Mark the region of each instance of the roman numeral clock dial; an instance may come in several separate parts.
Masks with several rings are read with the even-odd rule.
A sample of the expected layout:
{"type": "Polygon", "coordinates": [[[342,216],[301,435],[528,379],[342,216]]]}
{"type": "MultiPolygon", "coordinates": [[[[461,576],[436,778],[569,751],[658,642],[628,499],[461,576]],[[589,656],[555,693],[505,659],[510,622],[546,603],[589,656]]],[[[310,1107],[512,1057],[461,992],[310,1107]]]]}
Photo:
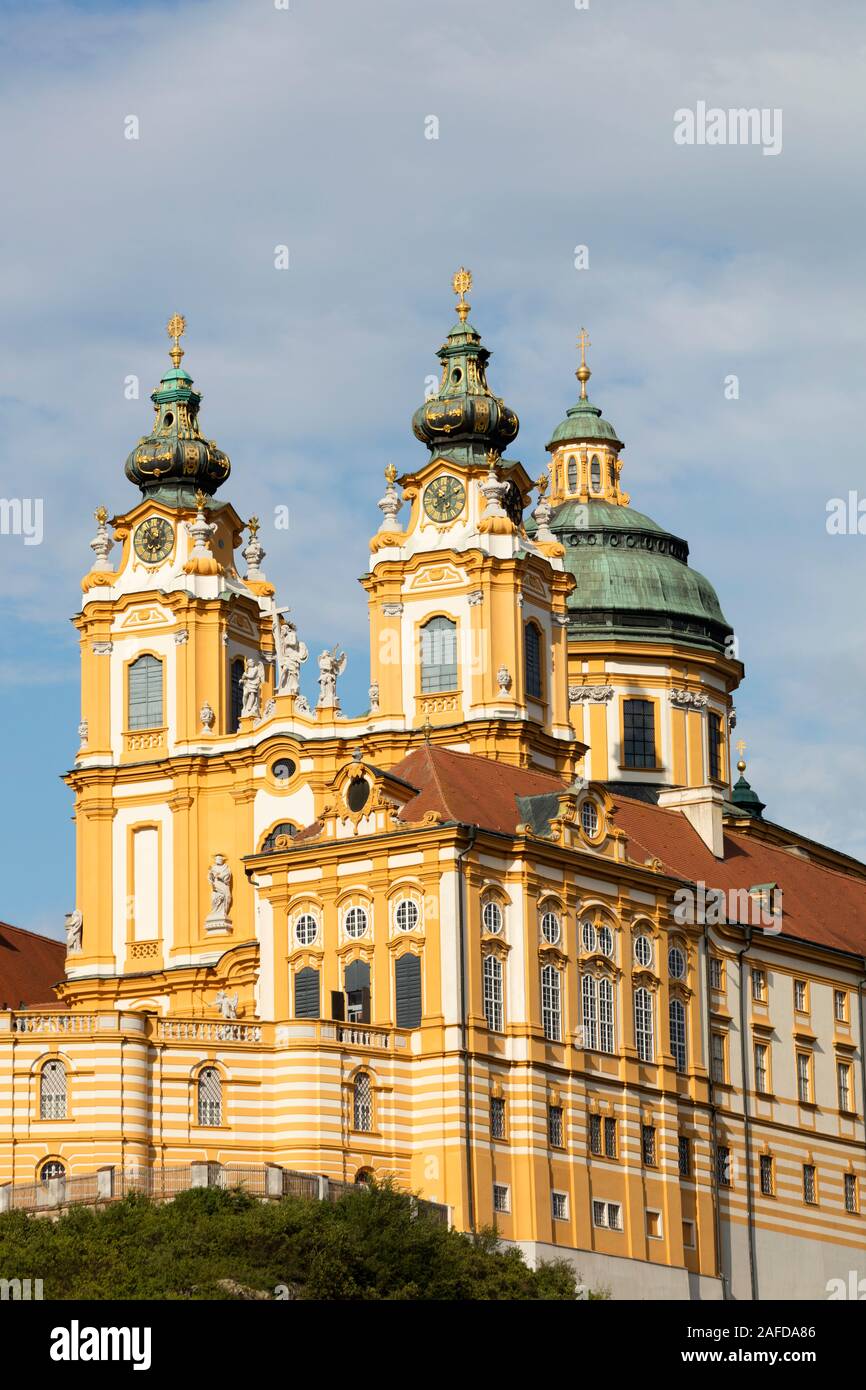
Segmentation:
{"type": "Polygon", "coordinates": [[[134,549],[138,558],[148,565],[158,564],[167,558],[173,548],[173,534],[171,526],[163,517],[150,517],[140,524],[134,534],[134,549]]]}
{"type": "Polygon", "coordinates": [[[459,480],[451,476],[441,476],[430,483],[424,493],[424,510],[431,519],[440,524],[451,522],[462,512],[465,500],[465,488],[459,480]]]}

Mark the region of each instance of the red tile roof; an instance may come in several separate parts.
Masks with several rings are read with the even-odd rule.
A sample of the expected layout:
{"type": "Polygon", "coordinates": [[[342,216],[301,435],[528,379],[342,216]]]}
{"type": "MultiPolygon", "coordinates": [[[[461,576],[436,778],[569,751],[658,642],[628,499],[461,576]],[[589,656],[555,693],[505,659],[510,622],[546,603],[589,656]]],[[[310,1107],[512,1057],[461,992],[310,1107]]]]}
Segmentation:
{"type": "Polygon", "coordinates": [[[401,815],[404,821],[419,821],[428,811],[437,810],[444,819],[478,825],[490,830],[512,834],[520,820],[516,798],[563,792],[564,784],[557,776],[522,768],[474,755],[426,744],[414,749],[391,772],[419,789],[418,794],[404,805],[401,815]]]}
{"type": "Polygon", "coordinates": [[[58,1003],[51,987],[65,977],[65,946],[63,942],[0,922],[0,1004],[16,1010],[22,1002],[28,1005],[47,1002],[58,1003]]]}

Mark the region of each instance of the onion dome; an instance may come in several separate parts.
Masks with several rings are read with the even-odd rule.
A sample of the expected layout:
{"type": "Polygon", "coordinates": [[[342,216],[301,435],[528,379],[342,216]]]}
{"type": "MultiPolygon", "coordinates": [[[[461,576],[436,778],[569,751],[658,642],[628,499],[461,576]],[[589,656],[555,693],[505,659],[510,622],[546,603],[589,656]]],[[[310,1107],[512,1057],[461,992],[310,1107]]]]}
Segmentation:
{"type": "Polygon", "coordinates": [[[459,299],[457,307],[458,320],[437,355],[442,365],[442,375],[438,393],[429,397],[413,416],[412,427],[417,438],[426,444],[431,453],[459,463],[483,463],[489,450],[499,454],[517,437],[519,422],[516,413],[490,391],[486,377],[486,368],[491,354],[481,343],[480,335],[468,320],[469,305],[464,296],[472,283],[471,273],[462,267],[453,277],[452,286],[459,299]]]}
{"type": "Polygon", "coordinates": [[[740,814],[760,819],[765,806],[744,776],[746,764],[741,757],[736,766],[740,775],[732,790],[731,801],[740,814]]]}
{"type": "Polygon", "coordinates": [[[231,462],[212,440],[205,439],[200,432],[198,418],[201,394],[194,389],[192,377],[179,365],[184,353],[178,342],[185,329],[185,319],[180,315],[174,315],[168,325],[168,333],[174,342],[169,354],[174,366],[165,374],[151,396],[156,411],[152,434],[141,438],[126,460],[125,475],[141,489],[142,494],[172,505],[194,508],[196,491],[201,491],[210,497],[229,475],[231,462]]]}
{"type": "Polygon", "coordinates": [[[582,328],[578,342],[581,352],[581,362],[575,374],[580,382],[580,396],[578,401],[567,410],[566,418],[556,427],[546,447],[549,451],[553,451],[561,444],[588,441],[605,441],[622,448],[622,442],[619,438],[613,425],[602,416],[601,409],[590,402],[587,396],[586,384],[592,373],[585,360],[585,348],[590,345],[586,330],[582,328]]]}

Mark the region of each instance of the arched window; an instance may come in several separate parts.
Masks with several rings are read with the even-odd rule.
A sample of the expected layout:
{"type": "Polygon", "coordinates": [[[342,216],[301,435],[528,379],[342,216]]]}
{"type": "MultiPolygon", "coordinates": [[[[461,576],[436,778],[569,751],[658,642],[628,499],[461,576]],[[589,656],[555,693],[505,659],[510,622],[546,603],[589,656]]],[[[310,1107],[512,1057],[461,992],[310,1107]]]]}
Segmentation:
{"type": "Polygon", "coordinates": [[[242,681],[245,663],[240,657],[232,661],[230,668],[230,732],[236,732],[239,728],[243,703],[243,696],[242,681]]]}
{"type": "Polygon", "coordinates": [[[222,1080],[216,1067],[205,1067],[199,1072],[197,1088],[198,1125],[209,1127],[219,1127],[222,1122],[222,1080]]]}
{"type": "Polygon", "coordinates": [[[545,1038],[552,1041],[561,1041],[562,1028],[561,1011],[561,973],[555,966],[548,964],[543,967],[541,975],[542,995],[542,1024],[545,1038]]]}
{"type": "Polygon", "coordinates": [[[320,1018],[320,975],[318,970],[312,967],[305,967],[296,973],[294,979],[294,1017],[299,1018],[320,1018]]]}
{"type": "Polygon", "coordinates": [[[457,686],[457,624],[445,617],[434,617],[421,628],[421,693],[430,693],[455,690],[457,686]]]}
{"type": "Polygon", "coordinates": [[[162,661],[146,653],[133,662],[128,669],[128,699],[127,726],[129,730],[137,729],[160,728],[163,723],[163,694],[162,661]]]}
{"type": "Polygon", "coordinates": [[[611,460],[608,464],[608,475],[610,490],[614,490],[616,486],[616,470],[614,462],[611,460]]]}
{"type": "Polygon", "coordinates": [[[45,1120],[65,1119],[67,1115],[67,1080],[65,1067],[61,1061],[50,1060],[43,1066],[40,1077],[40,1119],[45,1120]]]}
{"type": "Polygon", "coordinates": [[[613,983],[608,979],[604,978],[599,981],[599,1042],[601,1051],[611,1054],[616,1052],[615,1031],[614,1000],[614,992],[613,983]]]}
{"type": "Polygon", "coordinates": [[[575,493],[578,487],[578,471],[576,457],[570,456],[567,462],[567,476],[568,492],[575,493]]]}
{"type": "Polygon", "coordinates": [[[528,696],[538,699],[542,698],[541,640],[538,628],[534,623],[527,623],[524,628],[525,673],[526,691],[528,696]]]}
{"type": "Polygon", "coordinates": [[[597,456],[593,456],[591,461],[590,470],[591,484],[593,491],[599,492],[601,488],[601,468],[599,460],[597,456]]]}
{"type": "Polygon", "coordinates": [[[422,1015],[422,1002],[421,959],[410,951],[398,957],[395,963],[395,984],[396,1024],[398,1028],[415,1029],[420,1026],[422,1015]]]}
{"type": "Polygon", "coordinates": [[[64,1164],[59,1160],[53,1159],[44,1162],[39,1170],[39,1178],[42,1183],[46,1183],[54,1179],[65,1178],[66,1174],[66,1170],[64,1164]]]}
{"type": "Polygon", "coordinates": [[[495,1032],[503,1032],[503,974],[501,961],[496,956],[488,955],[483,958],[483,998],[485,1018],[488,1028],[495,1032]]]}
{"type": "Polygon", "coordinates": [[[353,1086],[353,1127],[356,1132],[372,1132],[373,1126],[372,1090],[370,1075],[365,1072],[359,1072],[355,1078],[353,1086]]]}
{"type": "Polygon", "coordinates": [[[598,1046],[598,995],[597,982],[592,976],[584,975],[582,979],[583,1042],[585,1048],[595,1050],[598,1046]]]}
{"type": "Polygon", "coordinates": [[[685,1007],[682,1001],[673,997],[670,1001],[669,1013],[670,1021],[670,1045],[677,1072],[685,1072],[687,1061],[686,1034],[686,1020],[685,1007]]]}
{"type": "Polygon", "coordinates": [[[634,1002],[635,1032],[636,1047],[640,1061],[649,1062],[654,1061],[653,1014],[653,1005],[651,992],[644,988],[640,988],[635,991],[634,1002]]]}
{"type": "Polygon", "coordinates": [[[298,833],[298,827],[290,822],[284,822],[276,825],[270,832],[262,843],[261,852],[266,853],[274,852],[277,848],[276,843],[277,839],[283,837],[292,838],[298,833]]]}

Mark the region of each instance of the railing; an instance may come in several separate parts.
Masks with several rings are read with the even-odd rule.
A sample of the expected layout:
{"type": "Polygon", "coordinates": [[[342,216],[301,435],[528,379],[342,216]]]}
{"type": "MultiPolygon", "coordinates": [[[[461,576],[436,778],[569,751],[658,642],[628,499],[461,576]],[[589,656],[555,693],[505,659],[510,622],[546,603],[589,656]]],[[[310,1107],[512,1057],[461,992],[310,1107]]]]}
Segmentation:
{"type": "Polygon", "coordinates": [[[260,1025],[243,1023],[236,1021],[206,1021],[159,1019],[157,1032],[159,1040],[182,1041],[205,1041],[257,1043],[262,1041],[262,1029],[260,1025]]]}
{"type": "Polygon", "coordinates": [[[87,1034],[96,1030],[96,1016],[80,1014],[52,1014],[34,1015],[19,1013],[14,1016],[14,1029],[16,1033],[31,1034],[87,1034]]]}
{"type": "Polygon", "coordinates": [[[354,1026],[337,1026],[337,1041],[348,1046],[388,1048],[388,1034],[369,1029],[361,1028],[354,1026]]]}

